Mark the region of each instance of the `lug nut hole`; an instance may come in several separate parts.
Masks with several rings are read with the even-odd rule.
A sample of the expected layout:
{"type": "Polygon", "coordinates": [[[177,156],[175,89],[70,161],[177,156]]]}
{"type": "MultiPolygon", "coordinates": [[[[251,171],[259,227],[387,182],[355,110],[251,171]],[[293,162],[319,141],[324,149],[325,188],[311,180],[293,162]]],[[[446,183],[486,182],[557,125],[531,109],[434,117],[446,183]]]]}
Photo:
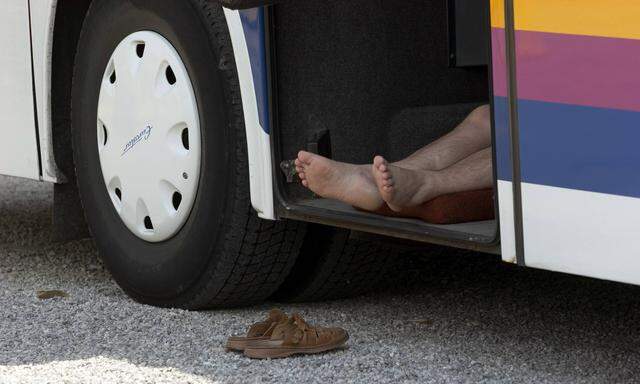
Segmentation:
{"type": "Polygon", "coordinates": [[[175,75],[171,67],[172,66],[168,66],[165,72],[166,78],[168,82],[170,85],[174,85],[175,84],[177,80],[175,75]]]}
{"type": "Polygon", "coordinates": [[[150,217],[148,216],[147,215],[144,219],[144,225],[147,230],[153,230],[153,224],[150,217]]]}
{"type": "Polygon", "coordinates": [[[189,137],[188,132],[189,134],[188,128],[184,128],[186,129],[183,129],[181,134],[183,147],[187,150],[189,150],[189,137]]]}
{"type": "Polygon", "coordinates": [[[103,133],[103,146],[107,144],[108,138],[108,133],[106,128],[104,124],[102,125],[103,133]]]}
{"type": "Polygon", "coordinates": [[[172,197],[172,202],[173,206],[176,211],[178,210],[180,205],[182,201],[182,196],[180,192],[175,192],[172,197]]]}
{"type": "Polygon", "coordinates": [[[143,43],[138,43],[136,46],[136,53],[139,58],[142,58],[144,55],[145,48],[145,44],[143,43]]]}

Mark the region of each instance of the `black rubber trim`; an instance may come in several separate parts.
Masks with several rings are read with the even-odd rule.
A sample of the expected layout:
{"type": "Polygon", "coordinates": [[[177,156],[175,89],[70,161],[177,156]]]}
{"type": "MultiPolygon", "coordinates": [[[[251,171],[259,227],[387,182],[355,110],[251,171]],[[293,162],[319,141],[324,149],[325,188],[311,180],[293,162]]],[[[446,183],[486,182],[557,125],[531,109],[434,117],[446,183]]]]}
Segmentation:
{"type": "Polygon", "coordinates": [[[447,10],[448,18],[447,22],[448,30],[448,41],[449,53],[448,57],[449,61],[449,67],[456,67],[457,63],[456,50],[456,19],[455,4],[455,0],[447,0],[447,10]]]}
{"type": "Polygon", "coordinates": [[[505,0],[505,17],[506,49],[508,68],[508,89],[509,111],[509,127],[511,139],[512,179],[514,214],[515,247],[516,249],[516,261],[518,265],[524,266],[525,262],[523,228],[523,222],[521,178],[520,145],[517,100],[517,90],[515,32],[515,28],[514,7],[513,0],[505,0]]]}
{"type": "Polygon", "coordinates": [[[27,3],[28,10],[29,28],[29,36],[30,58],[32,82],[32,91],[34,114],[34,122],[36,142],[38,162],[39,174],[40,180],[42,180],[43,172],[41,150],[39,128],[39,124],[37,106],[36,88],[35,79],[34,57],[33,50],[32,20],[31,19],[31,0],[28,0],[27,3]]]}
{"type": "Polygon", "coordinates": [[[278,116],[279,114],[277,101],[277,79],[276,46],[273,42],[274,37],[275,21],[273,6],[265,6],[264,11],[265,57],[267,80],[268,114],[270,125],[270,130],[269,135],[271,151],[273,196],[274,213],[278,219],[278,209],[281,199],[281,193],[284,189],[284,178],[278,176],[282,174],[279,165],[282,157],[280,149],[278,123],[278,116]]]}
{"type": "MultiPolygon", "coordinates": [[[[498,182],[497,159],[496,132],[494,84],[493,61],[493,55],[490,53],[493,52],[493,46],[492,39],[489,39],[488,60],[488,69],[489,92],[490,96],[489,100],[491,115],[491,131],[492,153],[492,164],[494,199],[495,223],[495,239],[496,243],[501,243],[500,220],[500,209],[498,195],[498,182]]],[[[487,21],[489,24],[489,32],[491,29],[491,18],[488,16],[487,21]]]]}

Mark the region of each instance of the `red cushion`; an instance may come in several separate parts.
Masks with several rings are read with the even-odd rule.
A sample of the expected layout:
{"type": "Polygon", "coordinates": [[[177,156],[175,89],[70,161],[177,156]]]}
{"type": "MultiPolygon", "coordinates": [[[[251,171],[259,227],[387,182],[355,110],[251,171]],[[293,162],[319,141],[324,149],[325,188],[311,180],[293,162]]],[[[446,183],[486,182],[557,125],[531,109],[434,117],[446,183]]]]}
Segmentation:
{"type": "Polygon", "coordinates": [[[480,190],[462,192],[439,196],[419,206],[398,212],[391,210],[386,204],[374,213],[387,216],[413,218],[417,218],[429,223],[436,224],[451,224],[495,219],[494,200],[492,188],[480,190]]]}

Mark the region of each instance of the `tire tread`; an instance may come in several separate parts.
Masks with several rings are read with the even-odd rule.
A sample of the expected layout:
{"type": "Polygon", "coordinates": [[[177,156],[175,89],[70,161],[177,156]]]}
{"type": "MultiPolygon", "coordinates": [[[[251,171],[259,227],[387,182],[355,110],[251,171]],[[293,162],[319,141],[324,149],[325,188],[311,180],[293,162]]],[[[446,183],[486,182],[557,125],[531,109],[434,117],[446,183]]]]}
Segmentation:
{"type": "Polygon", "coordinates": [[[210,41],[218,44],[213,48],[217,51],[219,59],[218,68],[225,74],[227,86],[225,92],[231,112],[230,121],[232,125],[231,131],[236,133],[235,164],[235,175],[236,184],[230,193],[231,221],[222,242],[224,245],[218,256],[229,271],[225,272],[215,269],[210,271],[210,278],[202,279],[208,281],[190,301],[187,306],[191,308],[204,308],[238,306],[256,303],[267,299],[285,279],[294,263],[303,240],[306,227],[303,223],[288,220],[284,221],[269,221],[258,218],[251,206],[248,173],[248,161],[242,100],[234,55],[225,16],[219,4],[205,0],[192,0],[196,5],[200,7],[204,22],[208,24],[211,35],[210,41]],[[220,279],[224,279],[224,283],[219,285],[220,279]]]}
{"type": "Polygon", "coordinates": [[[301,255],[293,268],[291,276],[285,281],[275,296],[279,299],[296,302],[321,301],[357,296],[368,292],[375,288],[385,276],[398,252],[393,244],[385,243],[383,239],[362,239],[352,235],[351,231],[326,227],[317,225],[310,225],[307,232],[307,237],[301,251],[301,255]]]}

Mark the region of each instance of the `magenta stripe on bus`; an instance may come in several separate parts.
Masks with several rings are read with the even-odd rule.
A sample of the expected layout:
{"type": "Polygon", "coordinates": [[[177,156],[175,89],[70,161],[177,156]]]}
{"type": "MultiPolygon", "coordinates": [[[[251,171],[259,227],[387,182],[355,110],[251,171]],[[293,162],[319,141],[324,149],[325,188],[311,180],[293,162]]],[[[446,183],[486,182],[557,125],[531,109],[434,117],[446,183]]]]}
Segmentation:
{"type": "Polygon", "coordinates": [[[492,67],[493,87],[494,96],[505,97],[507,96],[507,72],[506,53],[505,34],[505,30],[501,28],[491,28],[492,67]]]}
{"type": "Polygon", "coordinates": [[[518,98],[522,99],[605,108],[640,111],[640,40],[623,39],[523,31],[516,31],[518,98]]]}
{"type": "Polygon", "coordinates": [[[511,181],[512,177],[511,154],[510,155],[511,140],[509,128],[509,113],[507,95],[507,75],[505,33],[504,28],[492,28],[491,33],[492,62],[493,100],[493,119],[495,130],[495,142],[497,158],[496,169],[498,179],[511,181]]]}

